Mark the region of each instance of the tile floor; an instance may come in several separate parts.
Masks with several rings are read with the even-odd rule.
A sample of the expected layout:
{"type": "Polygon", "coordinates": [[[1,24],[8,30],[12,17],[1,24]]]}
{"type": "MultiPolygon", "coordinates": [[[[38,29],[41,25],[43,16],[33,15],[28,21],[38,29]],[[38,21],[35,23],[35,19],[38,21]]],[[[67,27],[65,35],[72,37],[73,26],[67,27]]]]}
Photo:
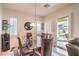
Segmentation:
{"type": "Polygon", "coordinates": [[[53,49],[52,55],[55,56],[68,56],[68,55],[67,51],[61,49],[56,47],[56,48],[53,49]]]}

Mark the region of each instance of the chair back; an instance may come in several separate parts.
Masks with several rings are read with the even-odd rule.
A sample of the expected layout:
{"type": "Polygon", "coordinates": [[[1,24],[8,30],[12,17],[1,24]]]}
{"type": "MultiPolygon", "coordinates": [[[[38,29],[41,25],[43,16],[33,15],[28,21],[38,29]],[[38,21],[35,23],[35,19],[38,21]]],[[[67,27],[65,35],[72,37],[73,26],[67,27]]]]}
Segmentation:
{"type": "Polygon", "coordinates": [[[17,37],[19,46],[20,54],[21,56],[22,54],[22,45],[20,37],[17,37]]]}

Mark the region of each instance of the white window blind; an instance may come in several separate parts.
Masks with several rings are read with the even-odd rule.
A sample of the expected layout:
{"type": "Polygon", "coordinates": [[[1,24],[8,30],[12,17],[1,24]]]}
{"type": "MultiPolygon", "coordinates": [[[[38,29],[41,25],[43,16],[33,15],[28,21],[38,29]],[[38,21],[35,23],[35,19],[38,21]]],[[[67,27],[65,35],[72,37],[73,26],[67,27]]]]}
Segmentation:
{"type": "Polygon", "coordinates": [[[41,30],[42,32],[41,27],[41,22],[39,21],[37,21],[37,42],[36,47],[40,47],[41,45],[41,30]]]}
{"type": "Polygon", "coordinates": [[[17,18],[15,17],[11,17],[10,20],[10,35],[12,35],[16,36],[17,34],[17,18]]]}
{"type": "Polygon", "coordinates": [[[44,23],[44,32],[47,33],[52,33],[51,26],[51,21],[47,21],[45,22],[44,23]]]}

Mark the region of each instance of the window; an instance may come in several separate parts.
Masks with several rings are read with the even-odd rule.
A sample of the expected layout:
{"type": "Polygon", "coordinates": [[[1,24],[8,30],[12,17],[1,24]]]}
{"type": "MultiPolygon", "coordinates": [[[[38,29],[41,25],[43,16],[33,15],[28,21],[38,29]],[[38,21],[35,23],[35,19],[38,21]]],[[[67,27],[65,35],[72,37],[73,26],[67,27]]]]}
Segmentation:
{"type": "Polygon", "coordinates": [[[37,38],[36,43],[36,47],[41,47],[41,33],[51,33],[51,23],[49,22],[45,22],[37,21],[37,38]]]}
{"type": "Polygon", "coordinates": [[[52,33],[51,28],[51,21],[47,21],[45,22],[44,23],[44,32],[47,33],[52,33]]]}
{"type": "Polygon", "coordinates": [[[11,17],[10,20],[10,35],[12,35],[16,36],[17,34],[17,18],[13,17],[11,17]]]}
{"type": "Polygon", "coordinates": [[[68,33],[69,35],[68,30],[69,28],[68,23],[69,17],[67,16],[62,18],[61,18],[57,20],[57,46],[59,46],[65,48],[67,48],[64,46],[66,46],[68,39],[68,33]]]}
{"type": "Polygon", "coordinates": [[[36,47],[41,47],[41,33],[42,32],[41,28],[42,30],[41,26],[41,22],[38,21],[37,24],[37,38],[36,43],[36,47]]]}

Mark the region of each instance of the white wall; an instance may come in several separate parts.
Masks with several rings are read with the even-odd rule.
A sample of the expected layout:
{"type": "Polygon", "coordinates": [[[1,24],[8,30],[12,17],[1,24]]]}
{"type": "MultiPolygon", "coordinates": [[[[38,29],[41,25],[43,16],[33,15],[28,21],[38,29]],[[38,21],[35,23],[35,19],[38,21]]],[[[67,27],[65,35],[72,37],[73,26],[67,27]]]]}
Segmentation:
{"type": "Polygon", "coordinates": [[[72,18],[73,17],[71,20],[71,34],[72,38],[71,39],[75,37],[79,37],[79,4],[71,4],[73,5],[68,5],[62,8],[57,10],[54,12],[53,12],[45,17],[45,21],[48,20],[51,22],[52,28],[52,32],[54,32],[55,33],[55,37],[56,39],[56,21],[57,19],[62,17],[66,15],[66,16],[72,13],[73,14],[72,18]]]}
{"type": "MultiPolygon", "coordinates": [[[[1,21],[2,13],[2,7],[0,3],[0,19],[1,21]]],[[[1,31],[0,32],[0,54],[1,52],[1,31]]],[[[1,27],[0,29],[1,30],[1,27]]]]}

